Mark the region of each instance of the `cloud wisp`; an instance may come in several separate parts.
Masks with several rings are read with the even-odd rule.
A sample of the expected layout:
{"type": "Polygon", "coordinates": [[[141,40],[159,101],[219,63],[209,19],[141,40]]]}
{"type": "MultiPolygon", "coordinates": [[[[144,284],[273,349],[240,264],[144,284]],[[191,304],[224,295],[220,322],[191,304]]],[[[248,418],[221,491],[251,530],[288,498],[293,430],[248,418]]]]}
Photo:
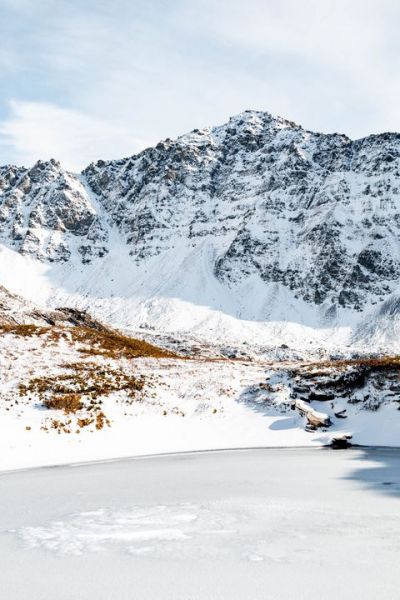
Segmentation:
{"type": "Polygon", "coordinates": [[[130,135],[126,130],[75,110],[62,108],[48,103],[11,101],[11,113],[9,118],[0,124],[0,140],[3,146],[8,149],[9,161],[30,165],[40,158],[46,160],[53,158],[60,160],[66,168],[72,171],[79,171],[91,162],[101,158],[118,158],[136,153],[148,145],[143,140],[139,140],[130,135]]]}
{"type": "Polygon", "coordinates": [[[116,0],[111,4],[105,0],[44,0],[36,4],[26,0],[0,0],[0,34],[3,38],[0,53],[0,161],[20,163],[51,155],[66,161],[74,168],[82,167],[96,156],[109,158],[131,154],[149,143],[184,133],[192,128],[224,122],[231,115],[249,108],[264,110],[290,118],[311,129],[327,132],[338,131],[356,137],[385,130],[400,130],[400,81],[397,75],[400,41],[396,27],[400,17],[400,4],[392,0],[303,0],[246,0],[155,0],[145,3],[140,0],[116,0]]]}

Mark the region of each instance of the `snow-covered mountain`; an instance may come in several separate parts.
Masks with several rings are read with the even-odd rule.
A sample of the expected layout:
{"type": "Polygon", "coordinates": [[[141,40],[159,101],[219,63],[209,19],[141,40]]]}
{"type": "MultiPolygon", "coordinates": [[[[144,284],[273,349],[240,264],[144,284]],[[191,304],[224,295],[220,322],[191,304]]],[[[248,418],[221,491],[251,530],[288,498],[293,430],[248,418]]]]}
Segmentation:
{"type": "Polygon", "coordinates": [[[138,328],[185,333],[208,339],[230,339],[249,343],[340,346],[351,343],[375,348],[398,348],[400,253],[400,134],[386,133],[352,141],[344,135],[312,133],[289,121],[260,112],[246,111],[221,126],[194,131],[173,141],[168,139],[138,155],[115,161],[97,161],[78,175],[66,172],[57,161],[38,162],[31,169],[11,166],[0,167],[0,284],[40,304],[50,306],[78,306],[115,325],[133,330],[138,328]]]}

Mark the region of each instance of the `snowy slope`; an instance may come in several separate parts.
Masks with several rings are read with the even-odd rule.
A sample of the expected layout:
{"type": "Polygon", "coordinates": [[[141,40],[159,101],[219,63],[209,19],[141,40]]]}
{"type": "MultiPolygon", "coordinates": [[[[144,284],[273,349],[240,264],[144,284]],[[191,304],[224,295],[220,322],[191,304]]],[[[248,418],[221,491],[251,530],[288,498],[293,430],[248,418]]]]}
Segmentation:
{"type": "Polygon", "coordinates": [[[397,352],[400,345],[391,325],[399,310],[386,310],[387,303],[394,307],[400,271],[400,174],[399,169],[400,135],[384,134],[353,141],[344,136],[312,133],[287,120],[264,113],[247,111],[222,126],[194,131],[173,141],[167,139],[135,156],[116,161],[97,161],[78,175],[67,173],[57,161],[39,162],[32,168],[0,167],[0,284],[44,306],[77,306],[118,327],[195,335],[202,339],[290,346],[305,349],[321,346],[330,350],[350,345],[397,352]]]}

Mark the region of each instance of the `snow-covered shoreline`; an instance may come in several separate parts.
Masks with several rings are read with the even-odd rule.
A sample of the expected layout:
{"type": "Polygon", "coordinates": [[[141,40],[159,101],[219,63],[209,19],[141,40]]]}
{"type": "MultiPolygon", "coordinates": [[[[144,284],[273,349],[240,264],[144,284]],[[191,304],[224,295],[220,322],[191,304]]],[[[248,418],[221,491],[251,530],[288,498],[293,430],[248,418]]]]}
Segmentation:
{"type": "Polygon", "coordinates": [[[41,466],[57,465],[163,453],[255,447],[316,447],[328,445],[334,435],[351,433],[355,444],[399,447],[400,427],[396,402],[383,402],[378,410],[364,410],[362,403],[354,404],[338,399],[333,403],[312,401],[313,409],[327,414],[332,421],[329,428],[305,431],[306,419],[299,410],[292,410],[291,390],[283,362],[272,365],[257,361],[159,358],[113,359],[98,356],[85,358],[79,350],[79,344],[68,341],[68,330],[61,329],[64,337],[47,334],[28,336],[5,334],[0,337],[1,374],[2,396],[0,400],[0,471],[41,466]],[[145,386],[133,400],[122,391],[109,393],[101,397],[101,409],[110,423],[99,429],[82,421],[90,414],[90,404],[81,412],[66,414],[61,410],[51,410],[43,404],[43,398],[26,389],[33,377],[47,384],[50,379],[65,381],[66,373],[72,374],[78,381],[90,371],[81,370],[74,374],[73,368],[85,369],[85,365],[95,371],[128,374],[145,380],[145,386]],[[346,418],[336,419],[335,412],[346,409],[346,418]]]}
{"type": "Polygon", "coordinates": [[[329,444],[332,436],[338,433],[353,432],[353,441],[360,446],[398,448],[400,436],[391,411],[383,409],[382,418],[377,418],[376,413],[368,413],[353,419],[342,428],[334,427],[325,432],[307,433],[301,417],[269,416],[240,409],[229,418],[200,419],[195,417],[184,418],[177,416],[166,417],[150,415],[113,423],[111,428],[96,432],[83,432],[79,435],[69,436],[52,433],[48,435],[39,430],[26,431],[22,424],[2,419],[0,447],[0,472],[37,467],[62,465],[158,455],[192,452],[209,452],[228,449],[269,448],[320,448],[329,444]]]}

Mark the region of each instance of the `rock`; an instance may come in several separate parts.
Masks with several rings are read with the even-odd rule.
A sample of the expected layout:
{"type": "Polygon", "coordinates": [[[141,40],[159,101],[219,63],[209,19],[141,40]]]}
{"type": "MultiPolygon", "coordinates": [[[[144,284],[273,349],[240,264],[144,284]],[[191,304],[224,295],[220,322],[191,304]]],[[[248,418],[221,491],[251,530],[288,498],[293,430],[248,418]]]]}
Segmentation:
{"type": "Polygon", "coordinates": [[[343,410],[338,412],[336,412],[334,413],[335,417],[342,419],[346,419],[347,417],[346,413],[346,409],[343,410]]]}
{"type": "Polygon", "coordinates": [[[331,420],[327,414],[316,411],[306,402],[302,400],[295,400],[295,406],[307,419],[309,425],[316,428],[329,426],[331,424],[331,420]]]}
{"type": "MultiPolygon", "coordinates": [[[[352,405],[360,404],[365,410],[378,410],[381,405],[400,401],[397,390],[398,382],[400,378],[400,357],[396,355],[390,355],[362,357],[324,361],[317,363],[301,365],[287,373],[291,380],[291,398],[296,402],[320,401],[335,398],[352,405]]],[[[347,408],[334,412],[335,417],[339,419],[347,418],[347,408]]],[[[334,403],[332,402],[331,407],[334,411],[334,403]]]]}
{"type": "Polygon", "coordinates": [[[308,397],[310,401],[329,401],[334,399],[336,394],[327,392],[328,393],[323,393],[312,391],[311,390],[308,397]]]}
{"type": "Polygon", "coordinates": [[[313,432],[317,431],[317,427],[308,423],[307,424],[304,429],[305,429],[306,432],[315,433],[313,432]]]}
{"type": "Polygon", "coordinates": [[[352,435],[350,434],[339,434],[332,437],[331,442],[331,447],[334,449],[345,449],[351,447],[352,445],[350,441],[352,439],[352,435]]]}

